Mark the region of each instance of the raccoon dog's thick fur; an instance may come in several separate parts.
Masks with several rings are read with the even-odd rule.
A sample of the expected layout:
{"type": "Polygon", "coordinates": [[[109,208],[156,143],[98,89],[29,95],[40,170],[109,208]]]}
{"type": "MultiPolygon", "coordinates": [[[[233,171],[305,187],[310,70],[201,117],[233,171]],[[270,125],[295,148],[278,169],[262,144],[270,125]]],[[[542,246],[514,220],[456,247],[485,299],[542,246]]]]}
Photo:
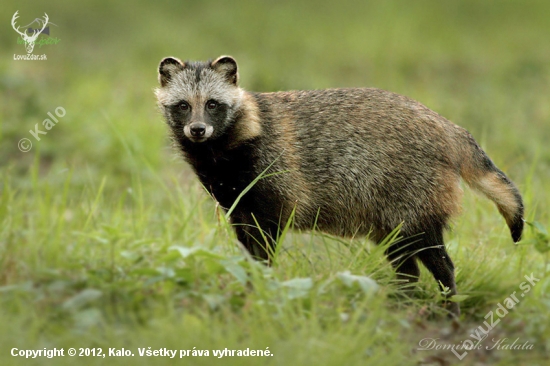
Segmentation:
{"type": "MultiPolygon", "coordinates": [[[[387,255],[402,282],[414,282],[419,276],[418,260],[423,263],[439,283],[450,289],[450,295],[456,294],[453,264],[444,246],[443,233],[450,217],[459,212],[461,197],[460,178],[493,200],[509,226],[514,242],[520,241],[523,228],[523,204],[519,191],[503,172],[498,169],[469,133],[414,100],[386,91],[370,88],[254,93],[246,92],[238,86],[237,62],[229,56],[222,56],[212,62],[184,62],[172,57],[163,59],[159,66],[160,89],[155,90],[159,105],[170,128],[173,139],[204,185],[224,209],[231,207],[240,193],[271,164],[270,172],[283,172],[258,181],[242,198],[231,215],[238,239],[254,257],[269,260],[277,235],[295,210],[294,226],[299,229],[316,229],[339,236],[367,235],[378,243],[401,223],[401,240],[389,247],[387,255]]],[[[452,301],[446,304],[453,315],[459,315],[459,306],[452,301]]]]}

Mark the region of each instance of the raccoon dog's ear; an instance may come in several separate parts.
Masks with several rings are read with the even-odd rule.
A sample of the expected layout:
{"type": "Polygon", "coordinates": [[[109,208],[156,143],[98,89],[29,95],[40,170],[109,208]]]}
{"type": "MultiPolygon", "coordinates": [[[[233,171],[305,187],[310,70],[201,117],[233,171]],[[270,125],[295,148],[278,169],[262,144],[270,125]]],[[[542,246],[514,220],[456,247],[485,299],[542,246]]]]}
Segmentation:
{"type": "Polygon", "coordinates": [[[233,85],[237,85],[238,81],[238,72],[237,63],[235,59],[230,56],[221,56],[215,60],[211,63],[211,67],[216,71],[223,74],[226,80],[233,85]]]}
{"type": "Polygon", "coordinates": [[[158,68],[159,75],[158,77],[160,85],[163,87],[170,81],[175,74],[185,68],[185,64],[177,58],[171,57],[167,57],[162,59],[159,65],[159,70],[158,68]]]}

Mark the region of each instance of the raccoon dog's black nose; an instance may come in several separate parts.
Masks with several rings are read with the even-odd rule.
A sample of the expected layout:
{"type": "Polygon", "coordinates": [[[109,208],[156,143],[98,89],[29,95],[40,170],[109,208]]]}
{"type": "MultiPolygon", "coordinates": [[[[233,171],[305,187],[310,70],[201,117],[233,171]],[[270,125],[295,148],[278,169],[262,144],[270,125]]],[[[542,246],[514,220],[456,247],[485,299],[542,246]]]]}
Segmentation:
{"type": "Polygon", "coordinates": [[[192,136],[197,137],[201,137],[205,135],[206,127],[206,125],[202,123],[194,123],[190,125],[190,131],[192,136]]]}

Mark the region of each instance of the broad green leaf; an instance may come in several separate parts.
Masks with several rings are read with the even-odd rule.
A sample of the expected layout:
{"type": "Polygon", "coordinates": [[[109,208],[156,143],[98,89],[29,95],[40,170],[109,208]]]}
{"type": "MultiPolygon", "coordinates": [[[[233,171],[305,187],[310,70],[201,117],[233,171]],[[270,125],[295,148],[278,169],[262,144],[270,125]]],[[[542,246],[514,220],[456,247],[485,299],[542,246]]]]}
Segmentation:
{"type": "Polygon", "coordinates": [[[234,261],[230,260],[221,260],[220,263],[225,269],[228,272],[234,276],[240,283],[244,285],[246,284],[248,280],[248,276],[246,271],[244,268],[234,261]]]}
{"type": "Polygon", "coordinates": [[[67,310],[73,310],[78,309],[99,298],[102,296],[102,292],[98,290],[94,289],[84,289],[83,291],[65,301],[62,305],[63,308],[67,310]]]}
{"type": "Polygon", "coordinates": [[[463,301],[469,298],[471,296],[467,295],[454,295],[447,299],[449,300],[449,301],[458,303],[463,301]]]}
{"type": "Polygon", "coordinates": [[[313,282],[311,278],[296,278],[281,283],[281,286],[288,289],[288,298],[291,299],[304,297],[308,295],[310,290],[313,286],[313,282]]]}
{"type": "Polygon", "coordinates": [[[363,292],[367,294],[373,293],[377,291],[379,287],[377,283],[371,278],[366,276],[352,275],[349,271],[345,271],[337,274],[337,278],[347,287],[352,288],[356,283],[360,287],[363,292]]]}
{"type": "Polygon", "coordinates": [[[224,257],[216,253],[210,251],[201,247],[189,247],[177,246],[173,246],[168,249],[170,250],[174,250],[180,253],[180,254],[183,258],[187,258],[193,256],[203,257],[207,257],[219,259],[223,258],[224,257]]]}

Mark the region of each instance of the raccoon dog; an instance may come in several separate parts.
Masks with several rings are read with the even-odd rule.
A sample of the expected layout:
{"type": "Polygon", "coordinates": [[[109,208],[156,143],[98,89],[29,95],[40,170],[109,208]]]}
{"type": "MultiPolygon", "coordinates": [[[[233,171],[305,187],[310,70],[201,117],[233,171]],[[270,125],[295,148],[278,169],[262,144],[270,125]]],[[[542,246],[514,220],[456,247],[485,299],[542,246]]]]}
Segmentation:
{"type": "MultiPolygon", "coordinates": [[[[184,62],[172,57],[164,58],[158,68],[160,88],[156,90],[158,103],[169,127],[174,141],[203,184],[224,209],[231,207],[241,192],[271,164],[269,172],[283,172],[258,181],[241,199],[231,215],[238,239],[254,257],[268,262],[280,231],[294,212],[294,226],[299,229],[316,229],[345,238],[364,234],[378,243],[400,224],[402,240],[391,245],[386,253],[401,280],[406,283],[415,282],[419,275],[418,261],[424,264],[440,284],[450,289],[450,296],[456,293],[453,263],[444,246],[443,233],[450,217],[459,212],[461,195],[460,178],[492,200],[506,221],[515,242],[520,240],[523,228],[523,202],[518,189],[495,165],[467,131],[413,100],[390,92],[372,88],[338,89],[265,93],[250,93],[239,87],[237,64],[233,57],[223,56],[211,62],[184,62]]],[[[458,303],[446,302],[451,315],[460,315],[458,303]]]]}

